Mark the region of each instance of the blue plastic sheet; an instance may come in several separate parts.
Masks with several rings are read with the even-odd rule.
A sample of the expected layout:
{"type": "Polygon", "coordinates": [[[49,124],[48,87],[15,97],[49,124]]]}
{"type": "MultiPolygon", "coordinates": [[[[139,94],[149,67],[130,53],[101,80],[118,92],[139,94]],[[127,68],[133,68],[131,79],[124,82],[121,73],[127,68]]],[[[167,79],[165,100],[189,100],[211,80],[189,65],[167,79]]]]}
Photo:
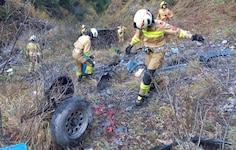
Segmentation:
{"type": "Polygon", "coordinates": [[[20,143],[18,144],[9,146],[2,148],[0,148],[0,150],[27,150],[27,145],[24,143],[20,143]]]}

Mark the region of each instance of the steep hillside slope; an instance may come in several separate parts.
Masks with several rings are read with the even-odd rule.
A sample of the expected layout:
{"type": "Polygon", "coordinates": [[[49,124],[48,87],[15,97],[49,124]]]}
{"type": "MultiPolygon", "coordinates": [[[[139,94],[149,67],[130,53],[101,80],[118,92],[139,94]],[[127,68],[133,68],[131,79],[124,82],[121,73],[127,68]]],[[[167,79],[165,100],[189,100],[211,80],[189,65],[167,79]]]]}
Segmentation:
{"type": "MultiPolygon", "coordinates": [[[[165,58],[165,66],[180,65],[185,66],[172,71],[160,72],[156,74],[157,80],[149,98],[142,107],[136,107],[134,101],[137,97],[140,82],[143,78],[137,77],[127,71],[127,62],[132,58],[139,61],[144,61],[145,52],[128,56],[124,54],[124,50],[134,33],[133,22],[133,14],[140,8],[149,8],[156,16],[160,0],[113,0],[107,11],[100,16],[88,16],[90,21],[83,22],[90,27],[105,28],[113,28],[121,24],[128,28],[124,42],[116,45],[122,51],[119,55],[114,51],[113,47],[100,50],[92,49],[96,63],[92,80],[84,80],[78,84],[75,72],[75,64],[71,55],[74,42],[78,36],[82,22],[73,21],[69,17],[62,21],[49,18],[38,18],[38,12],[32,20],[46,25],[36,30],[29,28],[16,40],[16,47],[12,49],[18,54],[10,61],[17,60],[9,66],[14,70],[13,74],[3,73],[0,77],[0,106],[2,113],[2,120],[4,135],[0,134],[1,139],[6,141],[0,141],[0,147],[21,142],[26,142],[29,149],[50,149],[55,150],[63,149],[54,143],[50,131],[50,122],[52,113],[44,113],[23,122],[20,118],[33,112],[39,108],[38,104],[43,103],[43,79],[57,73],[63,73],[72,79],[75,86],[75,96],[87,99],[93,106],[94,110],[100,110],[99,114],[94,116],[94,121],[83,143],[83,148],[95,150],[111,150],[116,149],[125,150],[150,149],[158,145],[168,144],[177,141],[181,145],[178,149],[194,144],[181,141],[196,136],[226,140],[234,144],[230,147],[224,147],[225,150],[235,149],[236,137],[235,123],[236,119],[235,109],[236,91],[236,66],[235,55],[217,55],[205,61],[199,61],[199,55],[224,50],[235,50],[236,45],[235,0],[178,0],[175,6],[171,7],[175,15],[170,23],[189,30],[194,33],[200,33],[206,38],[206,42],[202,44],[186,40],[170,41],[170,49],[165,58]],[[42,46],[44,57],[43,65],[38,76],[27,73],[28,63],[23,54],[28,37],[33,33],[37,35],[42,46]],[[112,76],[105,84],[105,88],[98,89],[97,85],[100,75],[114,61],[113,57],[121,59],[110,72],[112,76]],[[113,123],[112,130],[105,130],[109,123],[113,123]],[[112,116],[108,117],[108,110],[112,110],[112,116]]],[[[143,45],[139,44],[137,48],[143,45]]]]}
{"type": "MultiPolygon", "coordinates": [[[[174,6],[170,6],[174,14],[173,19],[169,23],[191,31],[201,33],[206,36],[210,36],[216,38],[216,34],[223,29],[227,31],[225,31],[225,36],[233,32],[233,28],[235,28],[236,24],[236,16],[235,12],[236,8],[236,2],[233,0],[229,1],[225,1],[221,0],[220,1],[212,0],[202,0],[204,1],[196,0],[178,0],[174,6]]],[[[147,8],[151,10],[156,17],[158,11],[161,0],[158,1],[154,0],[129,0],[128,2],[124,3],[117,1],[113,1],[106,13],[109,14],[105,17],[111,18],[108,23],[105,19],[103,24],[107,24],[110,26],[115,26],[121,24],[127,26],[129,30],[128,35],[130,38],[130,32],[133,33],[133,16],[136,11],[141,8],[147,8]]]]}

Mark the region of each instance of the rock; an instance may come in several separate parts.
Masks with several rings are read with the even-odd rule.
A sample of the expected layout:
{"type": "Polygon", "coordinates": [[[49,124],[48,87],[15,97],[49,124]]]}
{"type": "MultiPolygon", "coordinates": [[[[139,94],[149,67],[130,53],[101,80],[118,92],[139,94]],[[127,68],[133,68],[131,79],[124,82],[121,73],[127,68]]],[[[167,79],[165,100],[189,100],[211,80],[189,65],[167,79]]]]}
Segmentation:
{"type": "Polygon", "coordinates": [[[113,89],[107,89],[107,91],[106,91],[108,95],[112,95],[114,93],[113,89]]]}
{"type": "Polygon", "coordinates": [[[222,43],[223,44],[227,44],[229,42],[227,40],[223,40],[222,43]]]}
{"type": "Polygon", "coordinates": [[[8,76],[12,76],[14,73],[13,68],[9,68],[9,70],[8,68],[6,72],[8,73],[8,76]]]}
{"type": "Polygon", "coordinates": [[[177,48],[171,48],[171,52],[174,54],[178,54],[179,53],[179,49],[177,48]]]}
{"type": "Polygon", "coordinates": [[[235,95],[234,88],[233,87],[229,87],[228,90],[229,94],[235,95]]]}
{"type": "Polygon", "coordinates": [[[125,127],[121,128],[117,128],[115,131],[116,134],[119,135],[125,134],[126,131],[127,133],[127,128],[125,127]]]}
{"type": "Polygon", "coordinates": [[[116,106],[114,104],[110,104],[106,107],[110,108],[114,108],[116,106]]]}
{"type": "Polygon", "coordinates": [[[115,138],[113,142],[113,144],[119,145],[123,145],[123,142],[119,139],[115,138]]]}
{"type": "Polygon", "coordinates": [[[101,127],[106,127],[110,125],[110,122],[109,121],[105,121],[101,123],[101,127]]]}
{"type": "Polygon", "coordinates": [[[233,50],[234,48],[235,50],[235,46],[230,46],[229,48],[233,50]]]}
{"type": "Polygon", "coordinates": [[[133,106],[129,106],[127,107],[126,107],[125,111],[129,111],[128,112],[133,110],[133,106]]]}
{"type": "Polygon", "coordinates": [[[95,150],[92,148],[86,148],[83,150],[95,150]]]}
{"type": "Polygon", "coordinates": [[[203,45],[203,43],[199,42],[197,42],[197,46],[199,47],[203,45]]]}
{"type": "Polygon", "coordinates": [[[100,132],[96,132],[96,130],[93,134],[94,138],[100,137],[101,135],[101,133],[100,132]]]}
{"type": "Polygon", "coordinates": [[[223,108],[224,110],[233,109],[234,107],[235,106],[231,104],[229,105],[227,104],[223,106],[223,108]]]}
{"type": "Polygon", "coordinates": [[[236,105],[236,99],[230,98],[226,100],[229,101],[232,105],[236,105]]]}

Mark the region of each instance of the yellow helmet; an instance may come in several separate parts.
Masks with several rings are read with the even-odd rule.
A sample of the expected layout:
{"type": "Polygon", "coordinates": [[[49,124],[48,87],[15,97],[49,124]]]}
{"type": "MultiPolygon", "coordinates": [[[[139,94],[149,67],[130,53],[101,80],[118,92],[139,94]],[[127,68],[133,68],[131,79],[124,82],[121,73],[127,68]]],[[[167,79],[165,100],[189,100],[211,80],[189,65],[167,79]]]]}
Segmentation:
{"type": "Polygon", "coordinates": [[[36,40],[36,36],[34,35],[33,34],[30,38],[30,41],[35,41],[36,40]]]}
{"type": "Polygon", "coordinates": [[[164,7],[163,6],[163,5],[167,5],[167,2],[163,1],[160,3],[160,8],[164,7]]]}

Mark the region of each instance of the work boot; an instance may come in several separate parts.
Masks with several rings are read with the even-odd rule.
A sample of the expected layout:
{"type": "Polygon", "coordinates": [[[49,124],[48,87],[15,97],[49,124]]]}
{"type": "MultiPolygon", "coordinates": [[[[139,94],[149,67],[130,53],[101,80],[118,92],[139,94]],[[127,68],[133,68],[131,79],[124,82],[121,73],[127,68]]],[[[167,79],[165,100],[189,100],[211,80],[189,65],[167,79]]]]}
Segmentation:
{"type": "Polygon", "coordinates": [[[136,106],[140,106],[144,103],[145,97],[146,96],[142,96],[140,94],[135,102],[136,106]]]}
{"type": "Polygon", "coordinates": [[[82,74],[80,77],[79,75],[77,81],[80,82],[81,82],[82,78],[82,74]]]}
{"type": "Polygon", "coordinates": [[[92,74],[86,74],[86,79],[91,80],[92,78],[92,74]]]}

